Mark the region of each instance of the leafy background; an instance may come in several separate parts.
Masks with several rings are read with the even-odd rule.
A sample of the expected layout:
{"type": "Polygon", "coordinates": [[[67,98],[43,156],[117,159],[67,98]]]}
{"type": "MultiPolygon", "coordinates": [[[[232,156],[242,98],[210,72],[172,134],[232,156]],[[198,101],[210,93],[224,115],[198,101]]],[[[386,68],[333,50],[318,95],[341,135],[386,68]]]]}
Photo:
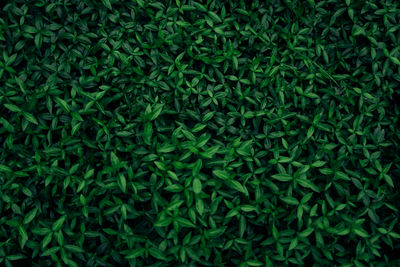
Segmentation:
{"type": "Polygon", "coordinates": [[[172,266],[398,266],[400,249],[399,204],[400,146],[399,117],[400,13],[398,1],[313,1],[216,1],[143,1],[8,0],[1,5],[0,34],[0,264],[8,266],[172,266]]]}

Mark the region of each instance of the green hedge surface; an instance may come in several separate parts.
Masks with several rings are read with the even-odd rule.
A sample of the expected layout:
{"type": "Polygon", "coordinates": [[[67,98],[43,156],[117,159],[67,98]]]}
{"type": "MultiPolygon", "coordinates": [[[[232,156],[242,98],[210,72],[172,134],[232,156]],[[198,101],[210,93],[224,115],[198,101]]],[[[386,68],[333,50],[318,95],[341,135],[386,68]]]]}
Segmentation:
{"type": "Polygon", "coordinates": [[[400,266],[400,129],[400,2],[395,0],[372,1],[350,0],[225,0],[4,0],[0,6],[0,266],[288,266],[400,266]]]}

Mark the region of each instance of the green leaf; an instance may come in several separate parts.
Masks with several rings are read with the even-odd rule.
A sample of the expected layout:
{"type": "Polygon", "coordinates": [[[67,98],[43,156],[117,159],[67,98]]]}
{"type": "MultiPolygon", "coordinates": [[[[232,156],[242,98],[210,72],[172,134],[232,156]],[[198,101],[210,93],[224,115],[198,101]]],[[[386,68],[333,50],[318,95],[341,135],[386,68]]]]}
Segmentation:
{"type": "Polygon", "coordinates": [[[174,220],[179,224],[179,225],[183,227],[194,228],[197,226],[191,222],[187,219],[185,218],[179,217],[174,220]]]}
{"type": "Polygon", "coordinates": [[[11,168],[5,165],[1,164],[0,165],[0,171],[5,173],[9,173],[13,172],[11,168]]]}
{"type": "Polygon", "coordinates": [[[53,247],[45,251],[41,254],[41,257],[47,257],[45,256],[55,255],[60,249],[60,247],[56,246],[57,247],[53,247]]]}
{"type": "Polygon", "coordinates": [[[201,193],[202,189],[202,184],[200,180],[201,179],[195,178],[193,181],[193,191],[196,195],[197,194],[201,193]]]}
{"type": "Polygon", "coordinates": [[[250,155],[252,140],[248,141],[247,141],[241,144],[239,148],[236,150],[239,155],[247,156],[250,155]]]}
{"type": "Polygon", "coordinates": [[[175,151],[176,147],[174,144],[166,143],[165,143],[158,149],[158,153],[167,153],[175,151]]]}
{"type": "Polygon", "coordinates": [[[110,158],[112,166],[114,167],[119,166],[120,162],[118,157],[117,156],[114,152],[111,152],[110,154],[110,158]]]}
{"type": "Polygon", "coordinates": [[[64,245],[64,248],[74,253],[83,253],[86,251],[80,247],[79,247],[75,245],[66,244],[68,245],[64,245]]]}
{"type": "Polygon", "coordinates": [[[53,232],[48,232],[44,238],[43,239],[42,244],[42,248],[45,248],[52,240],[53,236],[53,232]]]}
{"type": "Polygon", "coordinates": [[[164,105],[162,104],[157,104],[154,109],[151,115],[150,120],[154,120],[159,116],[163,109],[164,105]]]}
{"type": "Polygon", "coordinates": [[[230,176],[228,172],[224,170],[213,170],[213,174],[217,177],[221,179],[226,180],[230,178],[230,176]]]}
{"type": "Polygon", "coordinates": [[[316,161],[312,163],[312,167],[317,167],[318,168],[323,166],[327,163],[324,161],[316,161]]]}
{"type": "Polygon", "coordinates": [[[180,192],[184,190],[184,187],[182,185],[178,184],[172,184],[170,185],[165,187],[164,190],[171,192],[178,193],[176,192],[180,192]]]}
{"type": "Polygon", "coordinates": [[[311,189],[315,192],[320,192],[320,188],[306,178],[302,179],[304,178],[297,178],[296,180],[301,187],[302,185],[302,187],[311,189]]]}
{"type": "Polygon", "coordinates": [[[166,259],[166,258],[164,254],[161,250],[153,248],[150,248],[149,251],[150,254],[155,258],[159,260],[161,260],[165,261],[166,259]]]}
{"type": "Polygon", "coordinates": [[[23,224],[27,224],[31,222],[35,217],[37,213],[37,208],[35,208],[33,209],[26,214],[23,221],[23,224]]]}
{"type": "Polygon", "coordinates": [[[393,188],[394,188],[394,184],[392,179],[389,175],[385,174],[384,173],[384,178],[387,183],[393,188]]]}
{"type": "Polygon", "coordinates": [[[222,21],[220,17],[214,12],[212,11],[208,11],[208,14],[213,21],[219,23],[223,22],[222,21]]]}
{"type": "Polygon", "coordinates": [[[215,111],[211,112],[206,113],[202,119],[203,124],[204,123],[212,119],[215,114],[215,111]]]}
{"type": "Polygon", "coordinates": [[[20,235],[20,245],[22,249],[23,249],[25,245],[28,240],[28,235],[25,229],[21,226],[18,227],[18,228],[20,235]]]}
{"type": "Polygon", "coordinates": [[[212,147],[211,147],[207,149],[203,152],[200,152],[200,155],[206,158],[210,159],[218,152],[220,147],[218,146],[214,146],[212,147]]]}
{"type": "Polygon", "coordinates": [[[335,177],[338,179],[346,180],[347,181],[351,181],[350,177],[346,174],[340,171],[339,171],[335,173],[335,177]]]}
{"type": "Polygon", "coordinates": [[[203,215],[204,211],[204,203],[202,199],[196,199],[196,205],[195,203],[196,209],[200,215],[203,215]]]}
{"type": "Polygon", "coordinates": [[[216,228],[207,230],[206,232],[208,236],[212,238],[216,238],[220,236],[226,231],[227,227],[223,227],[219,228],[216,228]]]}
{"type": "Polygon", "coordinates": [[[290,205],[298,205],[299,203],[299,202],[296,198],[289,196],[284,196],[286,197],[281,197],[281,200],[286,203],[290,205]]]}
{"type": "Polygon", "coordinates": [[[192,132],[195,133],[200,131],[204,129],[206,126],[207,125],[199,123],[197,124],[193,127],[192,132]]]}
{"type": "Polygon", "coordinates": [[[38,122],[35,117],[31,114],[27,112],[24,112],[22,113],[25,119],[30,122],[34,124],[38,125],[38,122]]]}
{"type": "Polygon", "coordinates": [[[183,200],[178,200],[171,202],[168,206],[167,210],[175,210],[179,208],[184,202],[183,200]]]}
{"type": "Polygon", "coordinates": [[[389,232],[389,235],[394,238],[399,239],[400,239],[400,234],[397,233],[392,231],[393,232],[389,232]]]}
{"type": "Polygon", "coordinates": [[[296,248],[298,244],[298,241],[297,237],[293,239],[292,239],[289,246],[289,250],[292,250],[296,248]]]}
{"type": "Polygon", "coordinates": [[[61,216],[58,220],[53,223],[52,227],[52,231],[55,232],[61,229],[61,228],[67,217],[68,216],[64,215],[62,216],[61,216]]]}
{"type": "Polygon", "coordinates": [[[172,219],[170,218],[165,218],[161,219],[154,223],[154,226],[157,227],[165,227],[171,224],[172,223],[172,219]]]}
{"type": "Polygon", "coordinates": [[[285,174],[275,174],[270,177],[272,178],[279,181],[284,182],[290,181],[294,179],[293,178],[291,175],[285,174]]]}
{"type": "Polygon", "coordinates": [[[104,6],[110,10],[112,10],[112,6],[111,5],[110,0],[101,0],[104,6]]]}
{"type": "Polygon", "coordinates": [[[4,104],[4,107],[8,109],[13,112],[22,112],[22,111],[19,107],[12,104],[4,104]]]}
{"type": "Polygon", "coordinates": [[[246,264],[250,266],[261,266],[265,265],[261,262],[256,260],[250,260],[246,261],[246,264]]]}
{"type": "Polygon", "coordinates": [[[58,97],[54,97],[56,98],[54,99],[56,103],[60,105],[64,110],[65,112],[69,113],[71,111],[70,108],[70,107],[66,101],[58,97]]]}
{"type": "Polygon", "coordinates": [[[230,180],[227,182],[229,186],[235,190],[240,192],[246,195],[247,197],[249,194],[245,186],[244,186],[239,182],[235,180],[230,180]]]}
{"type": "Polygon", "coordinates": [[[306,140],[310,138],[311,138],[314,133],[315,129],[312,125],[308,130],[307,133],[306,140]]]}
{"type": "Polygon", "coordinates": [[[364,229],[360,228],[354,228],[353,230],[355,234],[356,234],[361,237],[366,238],[370,237],[369,236],[369,235],[364,229]]]}
{"type": "Polygon", "coordinates": [[[364,28],[361,27],[357,25],[353,25],[353,31],[352,29],[353,35],[353,36],[357,36],[363,34],[365,34],[365,32],[364,28]]]}
{"type": "Polygon", "coordinates": [[[123,174],[119,174],[118,177],[118,184],[122,192],[126,193],[126,179],[124,175],[123,174]]]}
{"type": "Polygon", "coordinates": [[[134,133],[130,131],[118,131],[117,134],[117,136],[122,137],[128,137],[133,135],[134,133]]]}
{"type": "Polygon", "coordinates": [[[146,250],[144,249],[146,248],[137,248],[132,250],[124,257],[127,259],[133,259],[143,256],[146,250]]]}
{"type": "Polygon", "coordinates": [[[394,64],[399,65],[400,65],[400,60],[398,58],[394,57],[390,57],[390,58],[394,64]]]}
{"type": "Polygon", "coordinates": [[[27,33],[34,34],[38,32],[38,30],[34,27],[27,25],[23,25],[23,27],[22,27],[25,32],[27,33]]]}
{"type": "Polygon", "coordinates": [[[16,132],[15,131],[15,129],[13,125],[9,123],[6,119],[2,118],[0,118],[0,123],[2,123],[4,128],[8,131],[12,133],[16,132]]]}
{"type": "Polygon", "coordinates": [[[146,123],[144,127],[144,139],[145,143],[149,145],[151,142],[151,140],[153,132],[153,128],[151,123],[146,123]]]}
{"type": "Polygon", "coordinates": [[[170,178],[171,177],[173,180],[178,181],[179,181],[179,179],[177,175],[175,175],[177,174],[171,171],[167,171],[167,172],[170,178]]]}
{"type": "Polygon", "coordinates": [[[315,230],[311,228],[307,228],[307,229],[299,233],[299,237],[304,238],[308,237],[308,236],[315,230]]]}
{"type": "Polygon", "coordinates": [[[9,261],[16,261],[21,259],[25,259],[27,257],[21,254],[17,254],[15,255],[10,255],[6,256],[6,259],[9,261]]]}

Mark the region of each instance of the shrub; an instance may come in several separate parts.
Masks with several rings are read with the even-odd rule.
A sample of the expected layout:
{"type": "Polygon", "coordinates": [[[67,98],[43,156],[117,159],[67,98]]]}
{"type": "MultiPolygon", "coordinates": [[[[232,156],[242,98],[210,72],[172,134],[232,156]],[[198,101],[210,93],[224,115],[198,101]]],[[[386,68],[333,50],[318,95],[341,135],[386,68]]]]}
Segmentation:
{"type": "Polygon", "coordinates": [[[333,0],[313,1],[250,1],[186,0],[166,1],[68,0],[10,0],[2,4],[0,22],[0,263],[9,266],[295,266],[396,266],[400,264],[399,189],[400,166],[399,97],[400,14],[398,1],[345,1],[333,0]]]}

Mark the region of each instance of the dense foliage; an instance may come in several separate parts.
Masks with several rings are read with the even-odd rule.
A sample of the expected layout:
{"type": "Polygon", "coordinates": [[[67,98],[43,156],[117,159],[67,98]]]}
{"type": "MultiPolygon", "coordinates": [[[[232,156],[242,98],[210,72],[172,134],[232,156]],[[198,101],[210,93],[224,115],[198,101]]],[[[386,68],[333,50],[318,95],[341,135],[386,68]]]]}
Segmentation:
{"type": "Polygon", "coordinates": [[[398,1],[302,0],[239,1],[201,0],[152,1],[138,0],[9,0],[1,3],[0,19],[0,265],[11,266],[238,266],[399,266],[400,252],[400,181],[399,87],[400,83],[400,10],[398,1]]]}

